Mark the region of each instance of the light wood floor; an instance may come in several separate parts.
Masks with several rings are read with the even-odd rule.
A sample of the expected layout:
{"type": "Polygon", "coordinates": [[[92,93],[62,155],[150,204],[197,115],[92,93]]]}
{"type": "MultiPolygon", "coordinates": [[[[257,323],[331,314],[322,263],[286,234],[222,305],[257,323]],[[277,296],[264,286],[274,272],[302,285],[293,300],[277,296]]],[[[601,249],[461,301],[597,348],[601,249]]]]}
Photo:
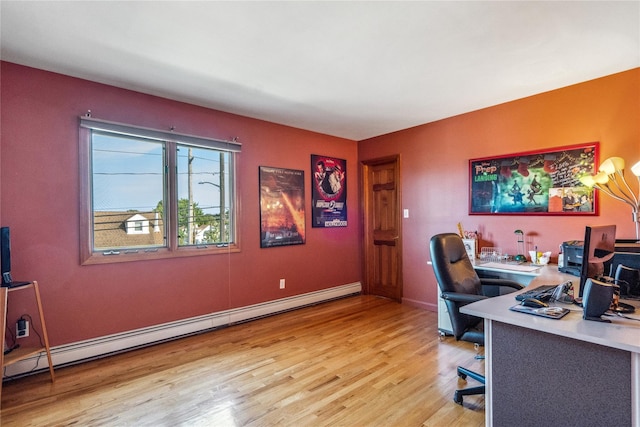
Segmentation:
{"type": "Polygon", "coordinates": [[[463,407],[452,402],[453,391],[466,385],[456,377],[456,365],[462,365],[483,373],[484,363],[475,359],[473,345],[456,341],[450,337],[438,340],[436,314],[372,296],[355,296],[318,305],[57,370],[55,383],[51,383],[47,372],[5,383],[2,394],[1,426],[21,426],[391,426],[484,426],[484,396],[466,396],[463,407]]]}

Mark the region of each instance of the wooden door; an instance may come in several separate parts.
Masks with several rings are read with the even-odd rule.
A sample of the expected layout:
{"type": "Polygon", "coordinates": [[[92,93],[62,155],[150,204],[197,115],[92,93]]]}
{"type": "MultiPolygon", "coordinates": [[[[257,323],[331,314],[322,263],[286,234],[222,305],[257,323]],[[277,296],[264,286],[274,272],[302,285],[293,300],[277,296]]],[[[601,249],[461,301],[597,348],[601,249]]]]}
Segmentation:
{"type": "Polygon", "coordinates": [[[364,237],[364,289],[365,293],[387,297],[400,302],[402,297],[402,256],[400,188],[400,173],[399,156],[374,160],[363,162],[363,175],[364,237]]]}

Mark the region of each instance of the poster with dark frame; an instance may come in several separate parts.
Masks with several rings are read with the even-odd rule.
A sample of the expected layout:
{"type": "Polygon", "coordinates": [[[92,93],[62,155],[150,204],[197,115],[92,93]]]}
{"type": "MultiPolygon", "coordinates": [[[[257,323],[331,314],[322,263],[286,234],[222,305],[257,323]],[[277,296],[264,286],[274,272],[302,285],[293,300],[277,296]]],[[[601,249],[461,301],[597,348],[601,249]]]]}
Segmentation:
{"type": "Polygon", "coordinates": [[[259,171],[260,193],[260,207],[261,237],[260,244],[261,248],[305,244],[305,206],[304,171],[300,170],[288,169],[274,167],[260,166],[259,171]]]}
{"type": "Polygon", "coordinates": [[[332,157],[311,154],[312,181],[311,185],[312,191],[312,227],[322,228],[337,227],[347,227],[347,207],[346,203],[347,189],[346,160],[332,157]]]}
{"type": "Polygon", "coordinates": [[[596,170],[599,152],[599,142],[561,147],[551,149],[469,160],[470,193],[469,198],[469,214],[536,215],[598,215],[598,206],[593,189],[580,184],[579,178],[585,174],[591,174],[596,170]]]}

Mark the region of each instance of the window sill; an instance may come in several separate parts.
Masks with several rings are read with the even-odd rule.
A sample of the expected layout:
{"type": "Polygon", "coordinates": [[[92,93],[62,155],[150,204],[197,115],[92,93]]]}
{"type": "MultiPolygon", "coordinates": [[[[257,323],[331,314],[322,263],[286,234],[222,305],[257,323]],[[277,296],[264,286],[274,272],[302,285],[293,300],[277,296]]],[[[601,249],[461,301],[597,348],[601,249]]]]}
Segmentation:
{"type": "Polygon", "coordinates": [[[221,255],[240,252],[240,247],[236,243],[223,246],[199,246],[181,247],[176,250],[170,250],[166,248],[158,248],[151,251],[146,251],[143,249],[136,251],[129,250],[113,251],[119,253],[108,254],[110,251],[94,252],[87,257],[83,257],[81,265],[93,265],[140,261],[178,258],[208,255],[221,255]]]}

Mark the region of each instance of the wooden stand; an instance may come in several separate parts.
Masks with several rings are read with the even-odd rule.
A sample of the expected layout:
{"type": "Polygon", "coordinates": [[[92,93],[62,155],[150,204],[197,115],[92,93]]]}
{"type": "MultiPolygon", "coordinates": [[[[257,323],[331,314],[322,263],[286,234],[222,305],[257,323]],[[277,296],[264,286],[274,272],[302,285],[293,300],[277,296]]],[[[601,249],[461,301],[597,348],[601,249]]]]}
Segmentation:
{"type": "MultiPolygon", "coordinates": [[[[0,343],[1,352],[0,353],[0,366],[3,370],[7,366],[37,354],[45,350],[47,357],[49,366],[49,370],[52,382],[55,380],[53,366],[47,332],[38,285],[35,280],[27,285],[13,288],[0,287],[0,330],[3,334],[0,343]],[[21,291],[33,288],[37,304],[42,331],[42,338],[44,342],[44,347],[20,347],[5,355],[5,333],[7,325],[7,304],[10,293],[21,291]]],[[[2,382],[0,379],[0,398],[1,400],[2,382]]]]}

